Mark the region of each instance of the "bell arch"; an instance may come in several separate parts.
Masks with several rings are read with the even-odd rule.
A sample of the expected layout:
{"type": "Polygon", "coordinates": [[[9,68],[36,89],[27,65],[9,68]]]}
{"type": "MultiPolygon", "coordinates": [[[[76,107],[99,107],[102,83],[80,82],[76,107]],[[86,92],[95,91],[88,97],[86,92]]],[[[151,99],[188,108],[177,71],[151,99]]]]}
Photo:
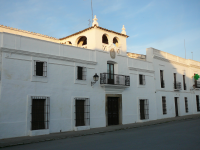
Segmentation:
{"type": "Polygon", "coordinates": [[[87,45],[87,37],[85,36],[81,36],[77,38],[76,43],[78,47],[80,47],[84,45],[87,45]]]}
{"type": "Polygon", "coordinates": [[[113,44],[117,47],[119,47],[119,38],[118,37],[114,37],[113,40],[113,44]]]}
{"type": "Polygon", "coordinates": [[[107,34],[103,34],[102,39],[102,43],[107,44],[109,44],[109,36],[107,34]]]}

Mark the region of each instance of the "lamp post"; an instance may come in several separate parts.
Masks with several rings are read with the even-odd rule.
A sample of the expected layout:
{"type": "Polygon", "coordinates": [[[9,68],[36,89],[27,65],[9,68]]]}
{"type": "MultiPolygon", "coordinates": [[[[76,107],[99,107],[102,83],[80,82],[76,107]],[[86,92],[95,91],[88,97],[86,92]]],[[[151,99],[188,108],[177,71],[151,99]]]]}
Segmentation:
{"type": "Polygon", "coordinates": [[[96,72],[95,75],[93,77],[94,82],[91,81],[91,86],[93,86],[99,79],[99,77],[96,72]]]}

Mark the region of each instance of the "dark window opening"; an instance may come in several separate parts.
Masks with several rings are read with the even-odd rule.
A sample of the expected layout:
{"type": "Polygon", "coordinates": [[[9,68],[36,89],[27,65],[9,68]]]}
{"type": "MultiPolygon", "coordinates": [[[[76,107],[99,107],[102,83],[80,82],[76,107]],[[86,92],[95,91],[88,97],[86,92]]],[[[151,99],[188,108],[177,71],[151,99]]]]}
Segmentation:
{"type": "Polygon", "coordinates": [[[200,104],[199,99],[199,95],[196,95],[196,101],[197,107],[197,111],[200,111],[200,104]]]}
{"type": "Polygon", "coordinates": [[[186,90],[186,86],[185,79],[185,75],[183,75],[183,84],[184,90],[186,90]]]}
{"type": "Polygon", "coordinates": [[[49,100],[43,99],[32,99],[32,104],[31,109],[32,107],[31,116],[31,129],[33,130],[48,129],[49,127],[49,115],[50,105],[49,100]]]}
{"type": "Polygon", "coordinates": [[[160,70],[160,78],[161,84],[161,88],[165,88],[164,79],[163,74],[163,70],[160,70]]]}
{"type": "Polygon", "coordinates": [[[86,80],[86,68],[84,67],[77,66],[77,79],[80,80],[86,80]]]}
{"type": "Polygon", "coordinates": [[[44,62],[36,62],[36,76],[43,76],[43,70],[44,62]]]}
{"type": "Polygon", "coordinates": [[[177,89],[176,78],[176,73],[174,73],[174,89],[177,89]]]}
{"type": "Polygon", "coordinates": [[[90,124],[90,108],[89,101],[86,97],[86,99],[76,99],[75,102],[75,126],[86,126],[90,124]]]}
{"type": "Polygon", "coordinates": [[[114,84],[114,64],[108,63],[107,64],[107,74],[108,72],[107,76],[108,80],[108,84],[114,84]]]}
{"type": "Polygon", "coordinates": [[[117,37],[113,38],[113,44],[118,47],[119,47],[119,44],[117,38],[115,38],[117,37]]]}
{"type": "Polygon", "coordinates": [[[185,98],[185,108],[186,114],[188,111],[188,101],[186,96],[185,98]]]}
{"type": "Polygon", "coordinates": [[[139,84],[141,85],[145,85],[146,81],[145,83],[145,75],[139,74],[139,84]]]}
{"type": "Polygon", "coordinates": [[[80,47],[84,45],[87,45],[87,38],[84,36],[82,37],[78,40],[77,46],[78,44],[78,47],[80,47]]]}
{"type": "Polygon", "coordinates": [[[149,119],[149,107],[148,100],[147,99],[143,99],[141,100],[140,101],[140,118],[141,120],[148,119],[149,119]]]}
{"type": "Polygon", "coordinates": [[[167,114],[166,101],[166,97],[162,97],[162,102],[163,110],[163,114],[167,114]]]}
{"type": "Polygon", "coordinates": [[[106,35],[104,34],[102,37],[102,43],[108,44],[108,39],[106,35]]]}

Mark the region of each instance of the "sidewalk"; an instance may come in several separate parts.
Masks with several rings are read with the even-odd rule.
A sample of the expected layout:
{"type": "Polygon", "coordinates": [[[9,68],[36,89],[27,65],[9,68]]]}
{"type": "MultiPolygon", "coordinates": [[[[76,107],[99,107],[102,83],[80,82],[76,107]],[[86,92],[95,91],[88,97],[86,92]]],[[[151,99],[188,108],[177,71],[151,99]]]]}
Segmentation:
{"type": "Polygon", "coordinates": [[[194,115],[190,115],[172,118],[162,119],[151,121],[146,122],[142,123],[137,123],[122,125],[111,126],[99,128],[89,129],[91,130],[77,131],[72,131],[57,133],[53,133],[48,135],[34,136],[32,137],[28,136],[20,137],[5,139],[0,140],[0,148],[8,147],[12,146],[28,144],[33,143],[48,141],[75,137],[84,136],[102,133],[109,132],[111,132],[119,130],[124,130],[128,129],[141,127],[145,126],[149,126],[159,124],[171,122],[176,121],[186,120],[193,119],[200,119],[200,114],[196,114],[194,115]]]}

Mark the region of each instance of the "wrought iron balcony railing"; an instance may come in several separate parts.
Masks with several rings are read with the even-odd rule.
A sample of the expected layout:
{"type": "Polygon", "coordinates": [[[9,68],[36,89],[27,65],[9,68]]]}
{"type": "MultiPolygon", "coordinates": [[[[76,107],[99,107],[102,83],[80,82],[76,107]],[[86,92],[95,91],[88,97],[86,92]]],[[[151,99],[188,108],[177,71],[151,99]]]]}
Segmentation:
{"type": "Polygon", "coordinates": [[[130,86],[130,76],[121,75],[117,74],[104,73],[100,73],[100,84],[110,84],[117,85],[130,86]]]}
{"type": "Polygon", "coordinates": [[[195,79],[195,85],[194,83],[195,87],[196,88],[200,88],[200,81],[196,81],[195,79]]]}
{"type": "Polygon", "coordinates": [[[181,82],[175,82],[174,85],[174,90],[181,90],[182,89],[181,86],[181,82]]]}

